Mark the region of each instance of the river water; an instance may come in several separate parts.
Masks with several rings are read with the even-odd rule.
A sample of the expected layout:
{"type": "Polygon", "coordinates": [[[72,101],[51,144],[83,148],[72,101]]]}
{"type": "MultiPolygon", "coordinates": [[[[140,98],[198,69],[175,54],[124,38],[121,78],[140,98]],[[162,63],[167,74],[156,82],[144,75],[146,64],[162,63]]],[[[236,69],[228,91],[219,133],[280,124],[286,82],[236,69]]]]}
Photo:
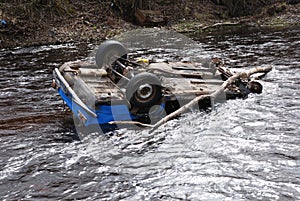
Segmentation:
{"type": "MultiPolygon", "coordinates": [[[[259,31],[246,29],[219,35],[193,36],[201,48],[185,52],[185,56],[192,58],[214,56],[223,58],[226,63],[237,69],[259,66],[271,65],[275,68],[260,82],[265,86],[262,94],[251,95],[245,100],[231,100],[221,104],[209,113],[194,111],[169,122],[150,135],[147,130],[134,130],[122,129],[109,136],[92,136],[78,141],[70,112],[65,110],[61,100],[57,94],[50,86],[52,79],[52,70],[67,61],[86,58],[96,46],[85,44],[69,44],[0,50],[0,146],[0,200],[281,200],[300,200],[300,49],[300,28],[293,29],[259,31]]],[[[153,52],[165,57],[176,58],[176,52],[164,54],[164,49],[153,48],[153,52]]],[[[170,38],[166,37],[163,42],[170,43],[170,38]]]]}

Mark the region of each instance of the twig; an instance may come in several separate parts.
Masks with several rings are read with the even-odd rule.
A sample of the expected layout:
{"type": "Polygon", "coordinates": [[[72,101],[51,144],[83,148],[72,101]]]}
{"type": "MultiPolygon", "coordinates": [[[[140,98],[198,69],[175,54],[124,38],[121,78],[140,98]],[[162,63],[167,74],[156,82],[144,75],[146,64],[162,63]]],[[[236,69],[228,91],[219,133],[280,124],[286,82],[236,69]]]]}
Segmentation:
{"type": "Polygon", "coordinates": [[[136,121],[110,121],[112,122],[108,122],[108,124],[124,125],[137,125],[145,127],[149,127],[151,128],[154,126],[150,124],[146,124],[136,121]]]}

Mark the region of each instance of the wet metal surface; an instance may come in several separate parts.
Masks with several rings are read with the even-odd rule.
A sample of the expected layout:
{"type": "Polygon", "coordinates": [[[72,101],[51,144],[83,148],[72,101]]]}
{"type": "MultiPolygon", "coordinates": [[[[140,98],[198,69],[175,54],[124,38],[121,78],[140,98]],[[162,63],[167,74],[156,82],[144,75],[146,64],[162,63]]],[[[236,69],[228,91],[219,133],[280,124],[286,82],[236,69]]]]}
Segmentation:
{"type": "MultiPolygon", "coordinates": [[[[204,38],[198,38],[199,48],[181,48],[180,52],[192,59],[215,55],[223,58],[238,68],[244,68],[263,65],[272,65],[276,68],[263,79],[264,90],[262,94],[252,95],[246,100],[231,100],[217,106],[215,110],[207,114],[197,111],[189,113],[178,119],[169,122],[150,136],[146,130],[121,130],[111,137],[92,136],[80,142],[76,138],[70,112],[64,112],[61,100],[57,94],[50,86],[52,79],[52,70],[67,61],[85,58],[95,46],[74,44],[28,48],[19,48],[11,50],[0,50],[0,145],[0,196],[2,200],[121,200],[277,200],[300,200],[300,194],[300,69],[300,29],[258,32],[246,30],[220,36],[209,35],[204,38]]],[[[174,59],[179,51],[170,45],[164,50],[154,47],[150,50],[160,56],[155,59],[170,58],[174,59]]],[[[138,49],[142,42],[131,45],[137,47],[135,54],[143,54],[138,49]]],[[[161,41],[167,44],[172,37],[168,37],[161,41]]]]}

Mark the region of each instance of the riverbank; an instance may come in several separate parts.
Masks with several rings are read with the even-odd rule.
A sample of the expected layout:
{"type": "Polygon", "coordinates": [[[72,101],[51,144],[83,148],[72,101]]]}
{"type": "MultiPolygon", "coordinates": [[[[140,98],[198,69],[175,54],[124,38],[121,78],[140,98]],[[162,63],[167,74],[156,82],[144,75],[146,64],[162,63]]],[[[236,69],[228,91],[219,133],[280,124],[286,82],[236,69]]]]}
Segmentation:
{"type": "MultiPolygon", "coordinates": [[[[71,42],[84,42],[97,43],[127,30],[135,29],[140,26],[135,24],[133,18],[126,13],[111,1],[91,1],[87,2],[77,1],[51,1],[43,4],[42,1],[31,1],[23,3],[12,1],[13,3],[1,3],[0,15],[2,22],[0,26],[0,48],[8,48],[24,46],[30,46],[50,44],[57,44],[71,42]]],[[[198,2],[188,1],[182,6],[179,1],[176,3],[165,1],[167,3],[148,5],[153,9],[161,10],[167,18],[169,22],[163,27],[184,33],[213,31],[234,26],[254,26],[258,27],[262,26],[277,27],[298,26],[300,21],[300,4],[296,2],[292,3],[278,3],[264,6],[251,15],[239,17],[232,17],[228,8],[224,5],[219,5],[212,2],[214,1],[202,1],[198,2]]]]}

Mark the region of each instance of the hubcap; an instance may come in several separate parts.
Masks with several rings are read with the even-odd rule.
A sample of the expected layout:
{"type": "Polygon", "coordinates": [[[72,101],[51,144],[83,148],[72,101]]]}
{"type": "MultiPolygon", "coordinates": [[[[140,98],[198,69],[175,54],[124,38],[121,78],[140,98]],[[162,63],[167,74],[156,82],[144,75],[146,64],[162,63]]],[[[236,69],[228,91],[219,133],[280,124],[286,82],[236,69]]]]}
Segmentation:
{"type": "Polygon", "coordinates": [[[151,85],[149,84],[146,84],[142,85],[138,88],[137,93],[139,97],[143,99],[147,99],[147,98],[151,97],[152,93],[153,93],[153,89],[151,85]]]}

